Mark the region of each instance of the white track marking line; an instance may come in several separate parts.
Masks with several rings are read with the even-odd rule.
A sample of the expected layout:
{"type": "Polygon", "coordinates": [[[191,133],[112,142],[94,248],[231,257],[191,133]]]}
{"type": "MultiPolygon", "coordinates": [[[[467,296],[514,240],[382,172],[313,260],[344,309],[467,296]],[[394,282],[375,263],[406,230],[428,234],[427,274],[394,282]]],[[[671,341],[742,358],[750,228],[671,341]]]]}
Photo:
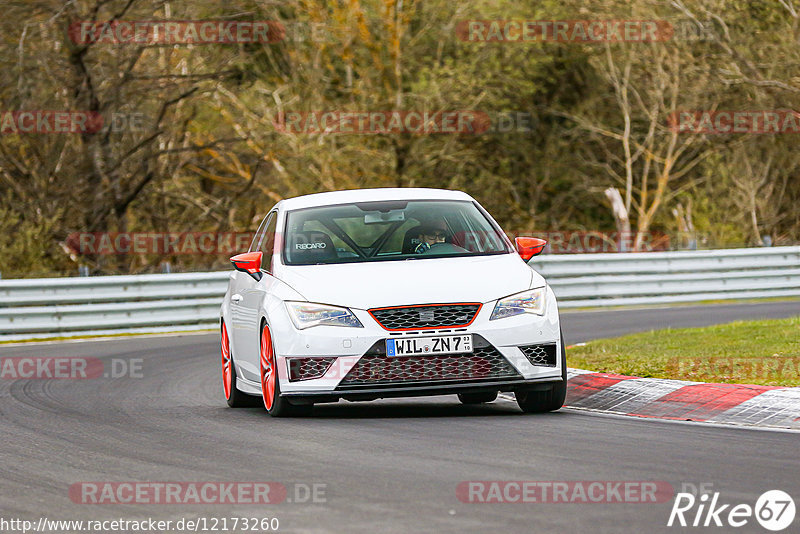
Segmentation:
{"type": "Polygon", "coordinates": [[[645,406],[689,384],[685,382],[672,380],[663,380],[641,379],[625,379],[604,389],[580,401],[571,407],[583,407],[601,410],[607,410],[620,413],[629,413],[636,412],[645,406]]]}
{"type": "Polygon", "coordinates": [[[787,428],[774,426],[756,426],[743,423],[739,424],[731,422],[727,423],[723,422],[697,421],[666,419],[662,419],[654,417],[638,417],[630,415],[586,408],[568,406],[561,409],[561,411],[572,412],[584,412],[589,413],[595,416],[617,418],[647,422],[666,423],[671,424],[688,425],[702,427],[711,427],[733,429],[751,430],[784,433],[800,434],[800,429],[787,428]]]}
{"type": "Polygon", "coordinates": [[[111,335],[74,339],[75,338],[67,339],[46,340],[38,341],[25,341],[6,343],[0,344],[0,348],[8,347],[50,345],[66,343],[78,343],[120,340],[120,341],[132,339],[147,338],[175,337],[193,335],[206,335],[215,333],[219,333],[219,329],[209,329],[207,330],[179,331],[162,333],[145,333],[129,335],[111,335]]]}
{"type": "Polygon", "coordinates": [[[712,419],[715,422],[737,422],[742,421],[746,424],[763,424],[800,426],[800,399],[800,388],[787,388],[783,389],[769,390],[743,402],[712,419]]]}

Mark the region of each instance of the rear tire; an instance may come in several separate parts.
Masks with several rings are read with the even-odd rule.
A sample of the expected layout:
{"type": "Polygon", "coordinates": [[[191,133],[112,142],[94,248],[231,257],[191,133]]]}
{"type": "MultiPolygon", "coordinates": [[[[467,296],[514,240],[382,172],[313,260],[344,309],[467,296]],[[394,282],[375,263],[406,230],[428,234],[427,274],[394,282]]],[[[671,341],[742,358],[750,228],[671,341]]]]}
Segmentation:
{"type": "Polygon", "coordinates": [[[314,404],[298,405],[291,404],[288,399],[280,395],[280,381],[278,377],[276,358],[270,329],[267,324],[263,322],[260,340],[260,367],[263,405],[271,417],[292,417],[309,415],[312,411],[314,404]]]}
{"type": "Polygon", "coordinates": [[[461,403],[466,405],[470,405],[488,403],[494,401],[498,395],[498,391],[493,392],[470,393],[458,394],[458,397],[461,403]]]}
{"type": "Polygon", "coordinates": [[[254,407],[260,405],[260,398],[243,393],[237,387],[237,375],[232,353],[230,347],[229,337],[223,320],[221,328],[222,383],[227,405],[232,408],[249,407],[254,407]]]}
{"type": "Polygon", "coordinates": [[[562,332],[561,342],[562,381],[553,385],[551,389],[543,391],[527,390],[521,390],[515,391],[515,398],[521,410],[526,413],[541,413],[553,411],[560,409],[564,404],[566,396],[567,384],[567,371],[565,351],[562,332]]]}

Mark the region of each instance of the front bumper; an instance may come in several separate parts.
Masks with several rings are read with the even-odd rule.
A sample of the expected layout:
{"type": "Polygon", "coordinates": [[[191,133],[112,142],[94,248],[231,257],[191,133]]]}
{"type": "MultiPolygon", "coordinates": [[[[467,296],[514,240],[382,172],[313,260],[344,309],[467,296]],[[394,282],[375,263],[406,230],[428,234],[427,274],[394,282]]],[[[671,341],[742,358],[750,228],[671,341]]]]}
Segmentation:
{"type": "Polygon", "coordinates": [[[555,383],[561,382],[561,377],[553,378],[546,378],[531,380],[518,379],[510,380],[472,382],[466,381],[450,384],[427,384],[401,385],[389,387],[368,388],[351,391],[319,392],[300,392],[282,393],[283,396],[295,399],[302,399],[313,403],[328,402],[335,402],[341,399],[353,401],[365,401],[383,398],[427,396],[489,392],[493,391],[506,392],[512,392],[520,389],[533,390],[547,390],[555,383]]]}
{"type": "Polygon", "coordinates": [[[366,310],[351,309],[365,328],[353,328],[322,326],[297,331],[287,317],[272,318],[281,394],[292,398],[307,397],[317,402],[342,398],[354,400],[391,397],[431,395],[488,391],[510,391],[521,388],[548,388],[551,384],[562,380],[561,341],[557,303],[549,287],[545,316],[525,314],[493,321],[488,321],[496,301],[485,303],[471,324],[463,328],[391,332],[381,327],[366,310]],[[388,358],[381,351],[386,339],[422,335],[431,335],[472,334],[475,342],[474,354],[388,358]],[[326,373],[319,378],[290,380],[289,365],[298,358],[330,358],[326,373]],[[548,366],[530,357],[521,349],[532,345],[550,345],[554,354],[548,366]]]}

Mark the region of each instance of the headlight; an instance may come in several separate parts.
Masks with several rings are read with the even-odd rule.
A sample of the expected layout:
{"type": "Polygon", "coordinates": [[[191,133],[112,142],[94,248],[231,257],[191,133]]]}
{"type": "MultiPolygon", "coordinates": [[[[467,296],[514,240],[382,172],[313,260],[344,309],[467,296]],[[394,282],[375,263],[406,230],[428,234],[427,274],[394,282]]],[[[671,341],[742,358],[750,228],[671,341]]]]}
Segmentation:
{"type": "Polygon", "coordinates": [[[489,320],[494,320],[526,313],[531,313],[539,315],[544,315],[545,310],[546,292],[546,286],[522,292],[500,299],[497,303],[489,320]]]}
{"type": "Polygon", "coordinates": [[[332,326],[355,327],[364,328],[360,322],[350,310],[346,308],[320,304],[303,302],[285,302],[286,306],[290,316],[295,326],[299,329],[303,329],[321,325],[332,326]]]}

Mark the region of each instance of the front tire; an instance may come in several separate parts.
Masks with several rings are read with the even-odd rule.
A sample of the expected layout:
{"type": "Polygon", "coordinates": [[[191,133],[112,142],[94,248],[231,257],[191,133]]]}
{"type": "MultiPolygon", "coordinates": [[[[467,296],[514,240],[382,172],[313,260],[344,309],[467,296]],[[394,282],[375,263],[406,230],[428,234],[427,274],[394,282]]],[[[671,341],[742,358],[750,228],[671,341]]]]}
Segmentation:
{"type": "Polygon", "coordinates": [[[223,392],[228,406],[233,408],[258,406],[259,402],[258,398],[241,392],[237,387],[237,376],[232,354],[230,348],[229,336],[224,321],[222,321],[221,332],[221,355],[222,377],[223,392]]]}
{"type": "Polygon", "coordinates": [[[551,389],[543,391],[529,390],[521,390],[515,391],[515,397],[519,407],[526,413],[541,413],[553,411],[560,409],[564,404],[566,396],[567,384],[567,371],[565,351],[562,332],[561,342],[562,381],[553,385],[551,389]]]}
{"type": "Polygon", "coordinates": [[[276,358],[270,328],[265,322],[262,327],[260,343],[260,368],[263,404],[270,416],[275,417],[287,417],[307,415],[311,413],[313,405],[293,405],[288,400],[280,395],[280,382],[278,378],[276,358]]]}

